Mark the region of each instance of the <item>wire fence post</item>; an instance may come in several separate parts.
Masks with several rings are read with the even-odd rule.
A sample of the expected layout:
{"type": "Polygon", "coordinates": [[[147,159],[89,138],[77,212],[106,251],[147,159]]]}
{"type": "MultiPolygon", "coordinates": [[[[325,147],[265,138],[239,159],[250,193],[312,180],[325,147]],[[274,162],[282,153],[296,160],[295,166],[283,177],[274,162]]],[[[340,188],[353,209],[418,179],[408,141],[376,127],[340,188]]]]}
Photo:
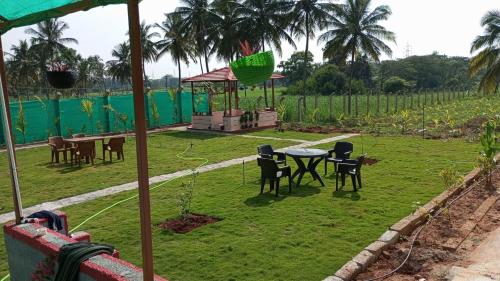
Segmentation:
{"type": "Polygon", "coordinates": [[[397,92],[394,96],[395,98],[395,111],[393,112],[398,112],[398,94],[397,92]]]}
{"type": "Polygon", "coordinates": [[[329,95],[329,119],[332,124],[333,122],[333,101],[334,93],[333,93],[329,95]]]}
{"type": "Polygon", "coordinates": [[[386,115],[389,115],[389,93],[388,93],[384,96],[386,96],[386,115]]]}
{"type": "Polygon", "coordinates": [[[304,97],[300,96],[297,101],[298,122],[301,123],[302,121],[302,113],[301,109],[302,107],[301,102],[303,98],[304,97]]]}
{"type": "Polygon", "coordinates": [[[402,93],[403,97],[403,104],[402,109],[405,110],[406,108],[406,98],[407,94],[404,90],[402,93]]]}
{"type": "Polygon", "coordinates": [[[360,95],[356,94],[355,97],[355,115],[357,118],[359,113],[358,102],[358,96],[360,95]]]}
{"type": "Polygon", "coordinates": [[[342,95],[343,99],[343,114],[346,115],[346,98],[345,91],[342,95]]]}
{"type": "Polygon", "coordinates": [[[381,90],[377,91],[377,104],[376,113],[378,117],[380,114],[380,91],[381,90]]]}
{"type": "Polygon", "coordinates": [[[366,114],[367,116],[370,112],[370,97],[373,93],[373,90],[370,90],[367,95],[366,108],[366,114]]]}

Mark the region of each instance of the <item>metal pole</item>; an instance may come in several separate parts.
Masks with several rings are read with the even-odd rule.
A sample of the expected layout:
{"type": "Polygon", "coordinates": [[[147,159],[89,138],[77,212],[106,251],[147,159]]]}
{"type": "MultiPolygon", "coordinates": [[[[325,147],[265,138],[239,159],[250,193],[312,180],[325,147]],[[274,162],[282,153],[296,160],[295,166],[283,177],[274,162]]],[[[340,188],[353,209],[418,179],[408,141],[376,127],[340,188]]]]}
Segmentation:
{"type": "MultiPolygon", "coordinates": [[[[2,111],[2,122],[6,145],[7,146],[9,166],[11,176],[14,207],[16,224],[20,224],[23,216],[22,209],[22,205],[20,193],[18,175],[15,154],[14,146],[12,141],[11,128],[8,121],[9,119],[7,112],[7,108],[3,87],[0,87],[0,96],[2,111]]],[[[0,82],[4,80],[0,77],[0,82]]]]}
{"type": "Polygon", "coordinates": [[[128,0],[128,7],[129,31],[131,50],[132,77],[135,120],[136,146],[139,193],[141,232],[143,266],[143,281],[154,281],[151,217],[149,187],[147,146],[147,137],[145,113],[144,90],[144,83],[142,73],[143,66],[142,63],[142,54],[140,36],[140,29],[139,8],[138,6],[139,0],[128,0]]]}
{"type": "Polygon", "coordinates": [[[0,78],[1,90],[0,97],[1,95],[2,118],[5,142],[7,146],[9,166],[9,170],[11,175],[11,182],[15,216],[16,224],[20,224],[23,216],[22,209],[22,205],[20,193],[16,159],[12,129],[8,92],[6,78],[4,57],[3,56],[3,49],[1,37],[0,38],[0,78]]]}
{"type": "Polygon", "coordinates": [[[275,83],[274,79],[271,79],[272,91],[272,109],[274,112],[275,108],[275,83]]]}

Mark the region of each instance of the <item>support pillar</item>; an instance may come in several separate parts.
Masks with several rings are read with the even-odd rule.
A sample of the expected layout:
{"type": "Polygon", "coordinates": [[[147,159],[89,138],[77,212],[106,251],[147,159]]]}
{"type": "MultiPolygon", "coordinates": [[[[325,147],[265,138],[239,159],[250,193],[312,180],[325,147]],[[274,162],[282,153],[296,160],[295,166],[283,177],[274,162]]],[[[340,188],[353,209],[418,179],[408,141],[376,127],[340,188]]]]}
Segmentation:
{"type": "Polygon", "coordinates": [[[143,281],[154,281],[153,264],[152,233],[149,186],[147,147],[146,121],[145,112],[144,85],[142,72],[143,68],[142,61],[142,54],[140,36],[139,0],[128,0],[128,9],[129,31],[131,50],[132,80],[135,118],[136,147],[139,194],[142,252],[144,276],[143,274],[143,281]]]}

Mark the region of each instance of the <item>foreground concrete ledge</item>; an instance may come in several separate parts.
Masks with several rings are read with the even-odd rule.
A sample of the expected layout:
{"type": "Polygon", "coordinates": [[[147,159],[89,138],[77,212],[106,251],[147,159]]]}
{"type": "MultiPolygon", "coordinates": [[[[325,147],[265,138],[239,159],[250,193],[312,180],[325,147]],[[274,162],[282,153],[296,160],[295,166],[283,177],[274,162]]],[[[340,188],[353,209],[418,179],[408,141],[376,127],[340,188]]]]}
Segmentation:
{"type": "MultiPolygon", "coordinates": [[[[446,190],[418,209],[413,213],[402,219],[394,224],[375,241],[369,245],[354,257],[342,267],[332,276],[327,277],[322,281],[349,281],[354,279],[357,275],[363,271],[370,265],[375,262],[386,248],[397,243],[400,237],[410,235],[418,227],[427,221],[428,217],[447,203],[449,199],[459,194],[466,188],[473,184],[483,174],[479,168],[475,168],[464,177],[464,182],[460,185],[450,188],[446,190]]],[[[500,159],[500,152],[495,157],[498,163],[500,159]]]]}
{"type": "MultiPolygon", "coordinates": [[[[75,243],[81,240],[90,240],[90,235],[83,232],[76,233],[74,238],[51,230],[36,221],[18,225],[11,223],[6,224],[3,228],[11,281],[21,281],[32,280],[32,276],[48,259],[56,257],[63,245],[75,243]]],[[[105,254],[98,255],[82,263],[80,267],[79,280],[86,281],[143,281],[143,270],[125,261],[119,259],[119,254],[116,250],[112,256],[105,254]]],[[[167,281],[167,280],[155,275],[154,281],[167,281]]]]}

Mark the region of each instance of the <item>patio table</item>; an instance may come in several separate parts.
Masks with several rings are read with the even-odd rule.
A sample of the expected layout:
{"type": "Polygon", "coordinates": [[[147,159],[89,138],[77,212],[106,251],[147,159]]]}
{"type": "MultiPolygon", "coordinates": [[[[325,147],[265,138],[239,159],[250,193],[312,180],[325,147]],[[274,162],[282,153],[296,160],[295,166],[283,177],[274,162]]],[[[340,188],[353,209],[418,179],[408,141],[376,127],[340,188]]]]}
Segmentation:
{"type": "Polygon", "coordinates": [[[105,139],[109,139],[116,138],[124,137],[126,135],[110,135],[106,136],[97,136],[81,137],[65,139],[63,140],[71,144],[75,144],[83,142],[92,142],[101,141],[102,147],[102,160],[105,161],[105,152],[106,152],[104,148],[105,142],[104,144],[105,139]]]}
{"type": "Polygon", "coordinates": [[[328,155],[327,151],[319,149],[290,149],[286,151],[286,155],[292,157],[297,164],[298,168],[292,176],[292,181],[298,174],[298,179],[296,185],[298,188],[303,177],[306,172],[310,172],[314,180],[318,180],[322,186],[326,186],[325,185],[321,177],[316,170],[317,165],[322,161],[324,157],[328,155]],[[304,162],[303,159],[309,159],[307,167],[304,162]]]}

